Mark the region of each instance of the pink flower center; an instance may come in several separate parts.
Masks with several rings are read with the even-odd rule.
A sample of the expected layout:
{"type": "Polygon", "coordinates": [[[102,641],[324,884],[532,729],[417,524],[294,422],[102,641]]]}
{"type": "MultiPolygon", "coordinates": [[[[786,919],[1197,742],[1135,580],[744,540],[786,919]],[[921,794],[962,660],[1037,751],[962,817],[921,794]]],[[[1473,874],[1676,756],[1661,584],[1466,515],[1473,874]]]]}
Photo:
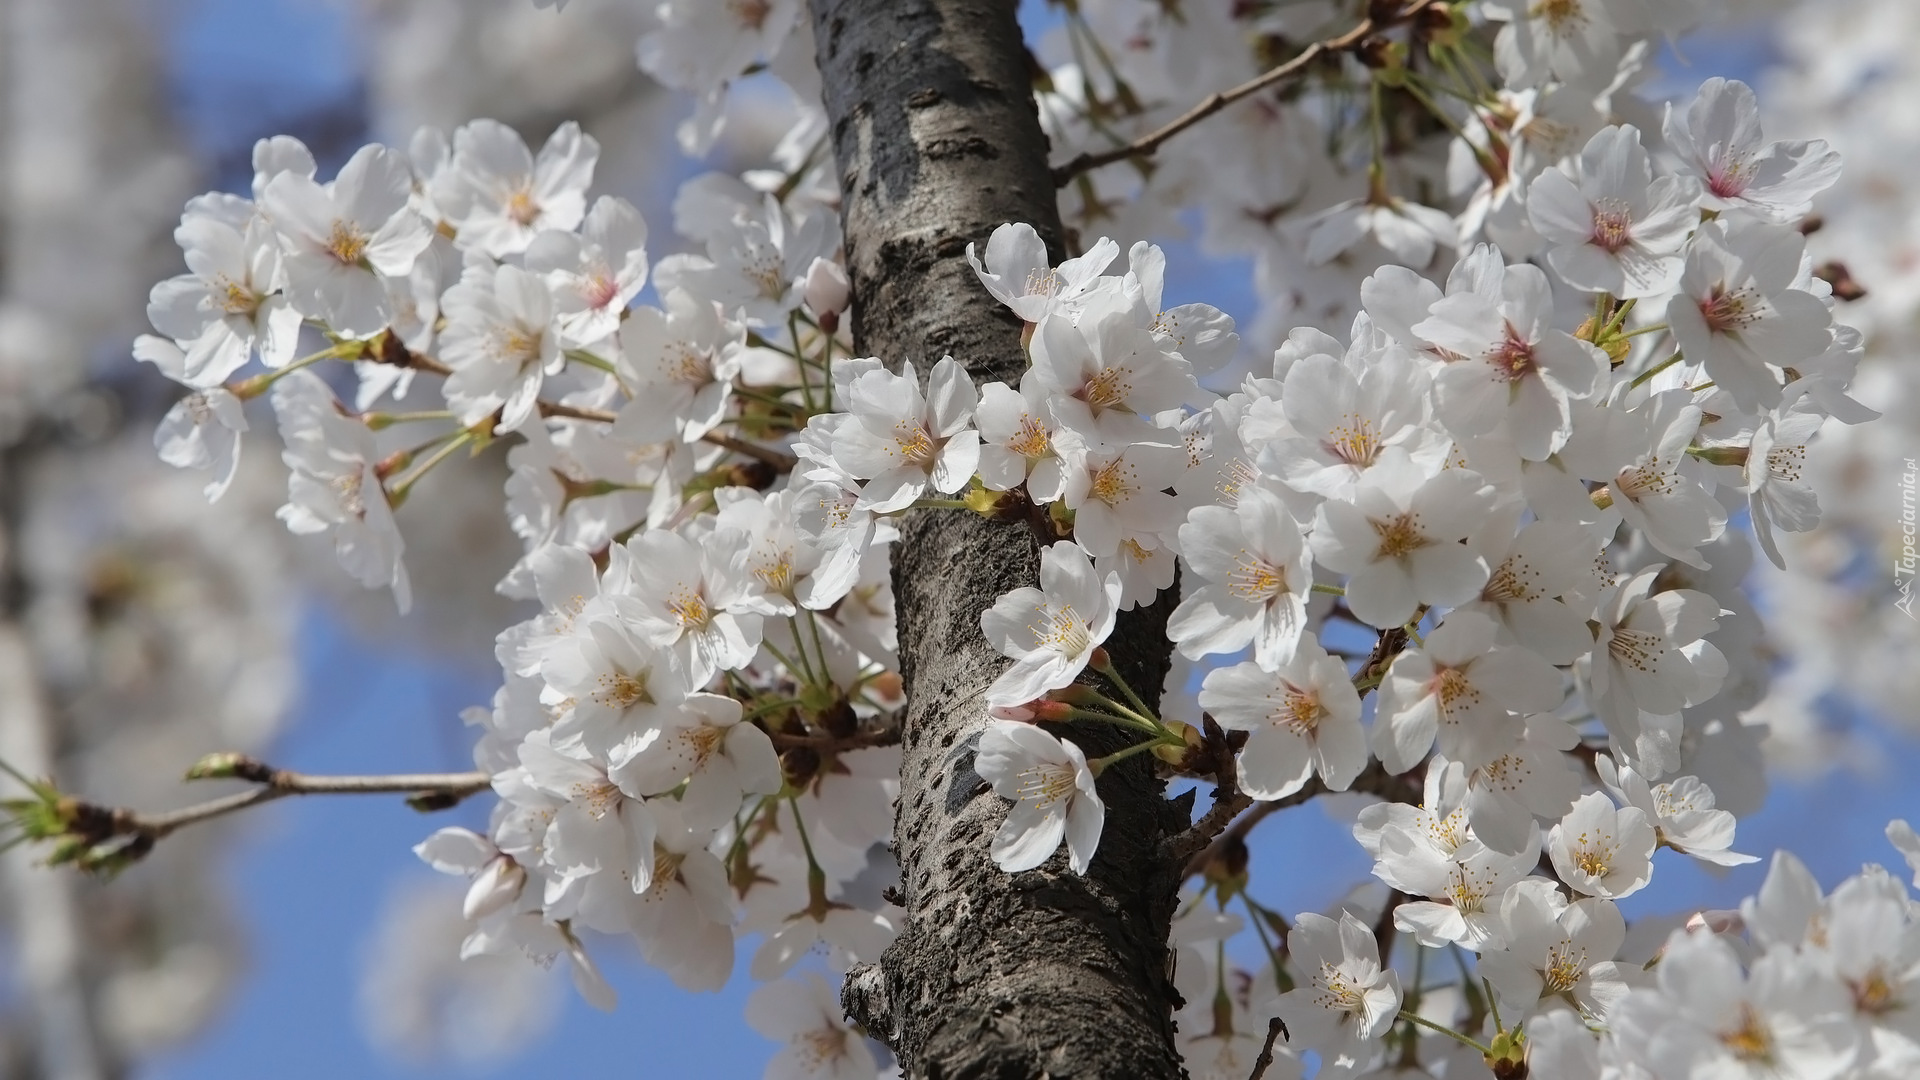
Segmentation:
{"type": "Polygon", "coordinates": [[[1488,360],[1502,379],[1508,383],[1517,382],[1535,370],[1534,352],[1532,343],[1522,338],[1512,326],[1508,323],[1503,341],[1488,355],[1488,360]]]}
{"type": "Polygon", "coordinates": [[[1739,198],[1751,183],[1753,170],[1749,162],[1738,156],[1715,165],[1708,172],[1708,187],[1712,194],[1721,198],[1739,198]]]}
{"type": "Polygon", "coordinates": [[[1631,232],[1633,221],[1630,208],[1623,202],[1613,199],[1601,199],[1592,206],[1592,227],[1589,242],[1601,248],[1610,254],[1617,252],[1631,241],[1631,232]]]}
{"type": "Polygon", "coordinates": [[[1726,290],[1725,286],[1716,286],[1707,300],[1700,302],[1699,307],[1703,318],[1711,330],[1717,333],[1728,333],[1736,331],[1758,319],[1758,313],[1750,308],[1747,302],[1747,289],[1726,290]]]}

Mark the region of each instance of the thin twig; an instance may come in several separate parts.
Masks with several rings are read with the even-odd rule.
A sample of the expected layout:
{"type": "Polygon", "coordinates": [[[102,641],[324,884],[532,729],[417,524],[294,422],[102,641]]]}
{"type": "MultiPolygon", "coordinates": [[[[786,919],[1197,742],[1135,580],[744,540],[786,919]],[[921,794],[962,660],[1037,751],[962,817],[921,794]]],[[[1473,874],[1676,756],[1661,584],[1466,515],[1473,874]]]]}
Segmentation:
{"type": "Polygon", "coordinates": [[[491,787],[492,775],[481,771],[446,774],[417,774],[318,776],[276,769],[260,787],[177,810],[153,814],[143,814],[123,809],[111,810],[117,832],[148,836],[157,841],[177,829],[291,795],[336,794],[401,794],[461,799],[491,787]]]}
{"type": "MultiPolygon", "coordinates": [[[[748,442],[717,431],[709,431],[701,437],[703,441],[756,459],[782,472],[791,471],[797,464],[797,458],[788,452],[748,442]]],[[[557,417],[603,423],[614,423],[618,414],[607,410],[579,407],[542,399],[537,404],[542,417],[557,417]]]]}
{"type": "Polygon", "coordinates": [[[542,399],[538,403],[539,412],[544,417],[557,417],[607,423],[613,423],[617,418],[616,414],[606,410],[576,407],[542,399]]]}
{"type": "Polygon", "coordinates": [[[777,749],[782,750],[798,747],[803,747],[825,752],[833,752],[875,747],[897,745],[901,740],[901,730],[896,726],[878,730],[858,732],[845,736],[823,735],[800,735],[769,731],[769,737],[777,749]]]}
{"type": "MultiPolygon", "coordinates": [[[[1244,843],[1248,834],[1266,817],[1280,810],[1303,804],[1329,790],[1321,778],[1315,775],[1301,789],[1281,799],[1255,803],[1202,850],[1187,859],[1183,875],[1189,877],[1203,872],[1209,862],[1223,854],[1227,846],[1236,841],[1244,843]]],[[[1405,777],[1388,775],[1377,761],[1369,765],[1346,790],[1372,794],[1393,802],[1418,803],[1423,792],[1405,777]]]]}
{"type": "Polygon", "coordinates": [[[1254,1064],[1249,1080],[1261,1080],[1274,1060],[1274,1048],[1277,1037],[1285,1036],[1290,1040],[1290,1035],[1283,1020],[1277,1016],[1270,1019],[1263,1047],[1254,1064]]]}
{"type": "Polygon", "coordinates": [[[1216,778],[1213,802],[1206,814],[1188,829],[1168,839],[1162,849],[1162,858],[1170,862],[1182,862],[1206,846],[1226,828],[1230,822],[1254,801],[1237,787],[1237,769],[1233,745],[1214,717],[1203,713],[1201,745],[1190,749],[1181,765],[1190,771],[1209,772],[1216,778]]]}
{"type": "Polygon", "coordinates": [[[1254,800],[1242,792],[1230,790],[1225,786],[1217,786],[1212,804],[1206,814],[1191,827],[1169,838],[1163,845],[1163,857],[1169,861],[1184,861],[1206,848],[1219,836],[1239,814],[1253,804],[1254,800]]]}
{"type": "Polygon", "coordinates": [[[700,437],[706,442],[758,460],[781,472],[790,472],[798,463],[797,457],[785,451],[752,443],[717,431],[709,431],[700,437]]]}
{"type": "Polygon", "coordinates": [[[1064,186],[1081,174],[1124,159],[1151,154],[1168,139],[1230,105],[1300,72],[1321,56],[1350,49],[1370,35],[1375,29],[1372,19],[1365,19],[1341,36],[1312,43],[1291,59],[1235,87],[1208,96],[1179,117],[1129,143],[1101,152],[1084,152],[1052,172],[1056,186],[1064,186]]]}

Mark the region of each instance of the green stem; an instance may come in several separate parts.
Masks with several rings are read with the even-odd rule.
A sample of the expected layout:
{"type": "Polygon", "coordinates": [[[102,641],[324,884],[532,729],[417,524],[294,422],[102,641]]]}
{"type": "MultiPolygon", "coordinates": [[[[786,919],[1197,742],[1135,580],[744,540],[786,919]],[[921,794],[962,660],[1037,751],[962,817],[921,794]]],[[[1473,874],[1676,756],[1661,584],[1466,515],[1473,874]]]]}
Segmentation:
{"type": "MultiPolygon", "coordinates": [[[[809,668],[803,663],[796,663],[769,641],[763,639],[763,645],[789,672],[803,679],[809,687],[817,685],[809,668]]],[[[804,651],[800,654],[804,657],[804,651]]],[[[796,646],[798,641],[796,637],[796,646]]]]}
{"type": "Polygon", "coordinates": [[[1603,339],[1615,332],[1622,326],[1627,316],[1637,306],[1637,299],[1629,298],[1623,302],[1606,323],[1598,337],[1603,339]]]}
{"type": "Polygon", "coordinates": [[[1120,715],[1069,707],[1069,721],[1093,721],[1111,723],[1132,728],[1157,737],[1165,735],[1166,732],[1130,715],[1120,715]]]}
{"type": "Polygon", "coordinates": [[[405,501],[414,485],[424,476],[458,449],[473,440],[474,434],[471,429],[463,429],[419,466],[413,473],[389,490],[388,495],[390,505],[397,507],[405,501]]]}
{"type": "Polygon", "coordinates": [[[618,374],[613,363],[589,351],[582,349],[571,349],[565,351],[564,356],[569,362],[576,362],[602,371],[620,381],[618,374]]]}
{"type": "Polygon", "coordinates": [[[1128,718],[1144,730],[1150,730],[1157,734],[1165,734],[1169,731],[1158,719],[1150,714],[1143,714],[1130,707],[1113,700],[1087,684],[1075,684],[1075,689],[1083,691],[1096,703],[1121,716],[1128,718]]]}
{"type": "Polygon", "coordinates": [[[800,382],[800,387],[806,407],[809,412],[816,411],[805,362],[800,359],[802,352],[798,329],[797,311],[790,311],[788,315],[788,328],[793,347],[793,355],[796,360],[796,369],[800,382]]]}
{"type": "Polygon", "coordinates": [[[827,675],[827,660],[814,611],[806,610],[807,621],[822,671],[823,676],[827,675]]]}
{"type": "Polygon", "coordinates": [[[430,421],[443,421],[456,419],[450,410],[427,410],[422,411],[390,413],[372,412],[362,414],[361,420],[372,430],[381,430],[392,425],[402,423],[430,421]]]}
{"type": "Polygon", "coordinates": [[[1262,910],[1243,889],[1240,897],[1249,914],[1250,920],[1273,968],[1276,987],[1281,993],[1286,993],[1294,988],[1290,979],[1285,972],[1283,963],[1268,935],[1262,910]]]}
{"type": "Polygon", "coordinates": [[[1341,586],[1313,583],[1310,589],[1311,592],[1337,596],[1346,596],[1346,589],[1341,586]]]}
{"type": "Polygon", "coordinates": [[[1659,322],[1619,334],[1621,338],[1629,339],[1637,336],[1669,330],[1669,325],[1664,322],[1659,322]]]}
{"type": "Polygon", "coordinates": [[[1676,350],[1674,354],[1665,360],[1655,365],[1632,380],[1629,384],[1629,388],[1637,388],[1653,378],[1657,374],[1684,360],[1684,351],[1676,350]]]}
{"type": "Polygon", "coordinates": [[[1490,1048],[1463,1034],[1402,1008],[1398,1015],[1398,1018],[1447,1036],[1463,1044],[1479,1051],[1485,1056],[1491,1058],[1493,1054],[1490,1048]]]}
{"type": "Polygon", "coordinates": [[[1497,997],[1489,980],[1482,976],[1480,981],[1484,989],[1492,1018],[1495,1024],[1497,1034],[1505,1031],[1504,1026],[1498,1008],[1497,997]]]}
{"type": "Polygon", "coordinates": [[[773,713],[805,704],[799,698],[788,698],[756,705],[753,709],[746,711],[741,718],[742,722],[752,720],[773,713]]]}
{"type": "Polygon", "coordinates": [[[1088,762],[1089,770],[1097,777],[1110,765],[1161,745],[1183,745],[1182,741],[1165,735],[1154,739],[1139,743],[1109,755],[1093,759],[1088,762]]]}
{"type": "Polygon", "coordinates": [[[227,384],[225,388],[241,400],[249,400],[265,392],[278,380],[323,360],[342,356],[348,350],[358,350],[364,343],[356,341],[338,343],[304,357],[298,358],[282,368],[270,371],[236,382],[227,384]]]}
{"type": "Polygon", "coordinates": [[[1111,681],[1121,692],[1141,718],[1148,720],[1165,732],[1166,728],[1152,707],[1148,706],[1119,672],[1116,666],[1110,661],[1095,669],[1102,675],[1111,681]]]}

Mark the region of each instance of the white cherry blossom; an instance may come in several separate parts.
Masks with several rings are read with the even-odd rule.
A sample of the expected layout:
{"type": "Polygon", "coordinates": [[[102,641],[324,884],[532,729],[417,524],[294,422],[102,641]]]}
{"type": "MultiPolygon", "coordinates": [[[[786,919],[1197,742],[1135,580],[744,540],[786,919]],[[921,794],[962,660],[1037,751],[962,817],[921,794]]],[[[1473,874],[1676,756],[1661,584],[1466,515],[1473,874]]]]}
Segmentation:
{"type": "Polygon", "coordinates": [[[1343,663],[1308,637],[1288,660],[1269,669],[1250,662],[1212,670],[1205,676],[1198,703],[1226,729],[1250,732],[1237,760],[1239,789],[1257,800],[1281,799],[1301,789],[1312,775],[1320,775],[1330,790],[1344,791],[1367,764],[1367,753],[1360,721],[1360,700],[1343,663]]]}
{"type": "Polygon", "coordinates": [[[1537,654],[1519,645],[1495,645],[1496,625],[1478,613],[1457,610],[1418,646],[1402,652],[1394,661],[1380,687],[1372,745],[1383,766],[1391,773],[1406,772],[1436,746],[1443,756],[1477,770],[1518,747],[1522,724],[1512,713],[1550,712],[1560,706],[1564,696],[1561,674],[1537,654]]]}
{"type": "Polygon", "coordinates": [[[858,504],[879,514],[904,509],[929,489],[950,495],[964,488],[979,464],[980,436],[970,426],[978,394],[966,371],[951,357],[945,357],[930,370],[924,395],[911,362],[904,365],[901,375],[882,370],[866,371],[851,382],[848,407],[854,421],[842,425],[833,438],[833,458],[853,476],[866,480],[858,504]]]}
{"type": "Polygon", "coordinates": [[[1551,245],[1548,264],[1573,287],[1628,298],[1657,296],[1672,287],[1683,267],[1679,253],[1695,223],[1695,191],[1688,180],[1673,175],[1652,179],[1651,167],[1637,127],[1618,125],[1597,132],[1574,163],[1544,172],[1530,185],[1527,206],[1532,225],[1551,245]]]}
{"type": "Polygon", "coordinates": [[[990,849],[996,865],[1008,873],[1034,869],[1051,857],[1065,840],[1069,865],[1075,873],[1085,874],[1096,850],[1104,823],[1104,806],[1097,792],[1094,777],[1080,748],[1031,724],[1006,720],[991,720],[980,738],[973,769],[1002,797],[1013,801],[1005,821],[992,840],[990,849]]]}
{"type": "Polygon", "coordinates": [[[1311,912],[1299,915],[1286,939],[1288,954],[1301,975],[1300,985],[1282,996],[1275,1007],[1288,1024],[1295,1048],[1318,1051],[1325,1061],[1347,1056],[1358,1058],[1371,1042],[1385,1034],[1398,1014],[1401,998],[1398,973],[1380,964],[1377,944],[1369,927],[1344,911],[1338,921],[1311,912]]]}
{"type": "Polygon", "coordinates": [[[1283,499],[1269,490],[1254,488],[1244,492],[1234,507],[1202,506],[1194,509],[1180,528],[1181,551],[1189,567],[1206,584],[1189,593],[1169,618],[1167,633],[1184,655],[1196,659],[1207,654],[1234,652],[1252,643],[1256,662],[1271,670],[1290,660],[1303,632],[1313,561],[1298,525],[1283,499]]]}
{"type": "Polygon", "coordinates": [[[301,314],[321,321],[339,334],[358,338],[370,337],[386,327],[393,313],[382,277],[405,277],[432,240],[429,225],[408,205],[413,175],[403,154],[381,146],[362,147],[341,169],[336,179],[325,186],[296,171],[279,172],[266,185],[260,206],[272,223],[282,248],[289,301],[301,314]]]}
{"type": "Polygon", "coordinates": [[[1651,858],[1657,842],[1657,832],[1645,813],[1636,807],[1617,808],[1605,794],[1592,791],[1575,802],[1573,808],[1549,832],[1547,850],[1557,874],[1575,893],[1616,900],[1645,888],[1651,878],[1651,858]]]}
{"type": "Polygon", "coordinates": [[[766,1080],[873,1080],[877,1065],[863,1038],[846,1025],[837,992],[815,973],[809,972],[803,978],[774,980],[758,988],[746,1002],[747,1023],[763,1036],[786,1044],[768,1065],[766,1080]]]}
{"type": "Polygon", "coordinates": [[[1840,171],[1840,155],[1823,140],[1769,142],[1764,139],[1757,100],[1751,88],[1741,81],[1716,77],[1707,79],[1684,113],[1669,104],[1663,125],[1666,142],[1705,189],[1702,204],[1710,209],[1745,211],[1780,224],[1794,223],[1810,211],[1813,198],[1836,181],[1840,171]]]}
{"type": "Polygon", "coordinates": [[[976,274],[989,293],[1028,323],[1035,324],[1057,311],[1072,314],[1079,298],[1120,253],[1118,244],[1104,236],[1082,255],[1066,260],[1057,267],[1050,264],[1044,243],[1032,226],[1021,222],[999,225],[989,237],[982,259],[970,241],[965,253],[976,274]]]}
{"type": "Polygon", "coordinates": [[[436,179],[432,189],[433,204],[461,234],[462,243],[498,258],[527,251],[538,235],[545,230],[571,230],[580,225],[587,208],[585,193],[591,183],[599,152],[598,141],[582,133],[577,122],[569,121],[554,130],[536,159],[519,134],[505,124],[481,118],[454,131],[450,164],[436,179]]]}
{"type": "Polygon", "coordinates": [[[1310,540],[1314,555],[1329,568],[1349,575],[1346,599],[1356,616],[1375,627],[1396,627],[1408,620],[1420,605],[1451,606],[1473,598],[1488,580],[1487,562],[1465,543],[1492,509],[1479,475],[1455,468],[1431,477],[1402,452],[1390,448],[1357,484],[1352,502],[1328,500],[1319,506],[1310,540]]]}
{"type": "Polygon", "coordinates": [[[995,648],[1015,661],[985,692],[988,705],[1018,706],[1071,684],[1091,659],[1092,653],[1112,631],[1122,588],[1117,574],[1097,575],[1084,548],[1063,540],[1042,551],[1039,588],[1025,587],[1008,592],[980,616],[982,631],[995,648]]]}
{"type": "Polygon", "coordinates": [[[497,410],[502,414],[494,428],[502,433],[518,430],[533,417],[545,377],[559,373],[565,360],[553,322],[552,295],[541,279],[523,268],[507,264],[492,265],[471,264],[458,284],[448,290],[441,303],[448,322],[441,334],[441,356],[453,370],[445,384],[446,398],[464,425],[472,426],[497,410]]]}

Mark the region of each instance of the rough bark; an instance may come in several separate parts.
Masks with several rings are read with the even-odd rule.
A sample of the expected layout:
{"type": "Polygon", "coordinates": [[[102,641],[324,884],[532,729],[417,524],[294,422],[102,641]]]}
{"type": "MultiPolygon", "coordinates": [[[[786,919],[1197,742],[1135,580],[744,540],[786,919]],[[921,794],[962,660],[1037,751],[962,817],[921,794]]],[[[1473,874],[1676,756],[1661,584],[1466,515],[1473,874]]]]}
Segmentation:
{"type": "MultiPolygon", "coordinates": [[[[980,695],[1007,662],[990,648],[979,629],[979,613],[1007,590],[1036,582],[1039,550],[1029,529],[950,510],[909,514],[893,556],[901,661],[909,701],[895,837],[907,917],[899,937],[877,965],[854,971],[842,996],[850,1016],[895,1048],[909,1077],[949,1080],[1110,1077],[1137,1080],[1184,1076],[1173,1048],[1166,942],[1176,879],[1154,852],[1163,837],[1186,823],[1142,756],[1110,768],[1098,783],[1108,812],[1099,854],[1084,878],[1066,869],[1064,851],[1039,870],[1009,875],[994,866],[987,848],[1008,807],[973,773],[973,749],[986,718],[980,695]]],[[[963,250],[1006,221],[1031,223],[1059,258],[1061,228],[1013,0],[812,0],[813,22],[841,183],[856,354],[927,365],[950,353],[978,379],[1016,381],[1024,365],[1019,319],[990,298],[969,269],[963,250]]],[[[1144,693],[1157,694],[1168,663],[1164,602],[1124,617],[1108,645],[1123,674],[1144,693]]],[[[1130,742],[1116,731],[1074,729],[1091,757],[1130,742]]]]}

